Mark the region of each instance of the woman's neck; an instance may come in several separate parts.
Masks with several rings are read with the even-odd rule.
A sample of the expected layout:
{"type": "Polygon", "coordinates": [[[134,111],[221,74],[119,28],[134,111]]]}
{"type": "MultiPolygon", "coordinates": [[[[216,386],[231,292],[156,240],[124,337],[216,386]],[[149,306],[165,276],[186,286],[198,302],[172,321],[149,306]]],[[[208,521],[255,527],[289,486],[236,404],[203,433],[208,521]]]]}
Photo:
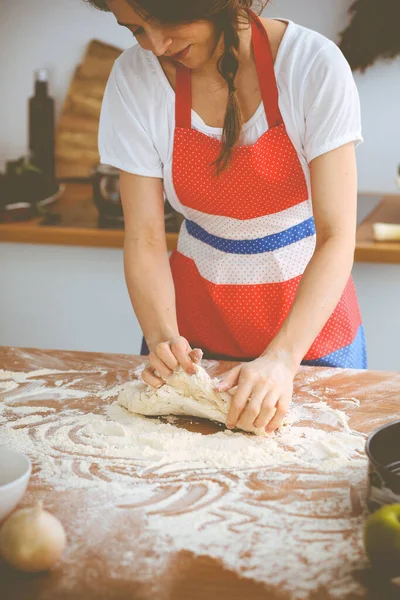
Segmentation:
{"type": "MultiPolygon", "coordinates": [[[[253,58],[252,41],[251,26],[243,25],[239,31],[239,71],[249,63],[253,58]]],[[[217,64],[224,51],[224,37],[222,33],[209,60],[199,68],[193,70],[193,73],[200,77],[209,77],[216,74],[217,68],[217,64]]]]}

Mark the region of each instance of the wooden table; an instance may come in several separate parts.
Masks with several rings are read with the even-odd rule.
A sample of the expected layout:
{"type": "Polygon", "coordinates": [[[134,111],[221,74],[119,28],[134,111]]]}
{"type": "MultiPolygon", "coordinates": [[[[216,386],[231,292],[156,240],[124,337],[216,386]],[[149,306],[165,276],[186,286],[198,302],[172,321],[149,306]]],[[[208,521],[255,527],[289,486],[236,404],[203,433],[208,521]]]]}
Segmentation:
{"type": "MultiPolygon", "coordinates": [[[[366,598],[370,600],[391,600],[400,596],[400,587],[394,583],[379,583],[371,573],[362,548],[361,534],[365,516],[365,491],[366,461],[359,456],[358,466],[344,472],[323,472],[317,463],[306,469],[288,466],[277,470],[271,466],[234,470],[214,468],[176,470],[144,469],[136,461],[85,452],[85,430],[81,421],[97,423],[115,397],[118,386],[132,379],[141,357],[12,348],[0,348],[0,368],[14,372],[46,369],[51,371],[33,373],[26,378],[0,372],[0,446],[13,435],[27,435],[26,453],[34,456],[39,439],[46,440],[47,456],[35,461],[29,488],[21,504],[28,505],[41,497],[45,507],[61,519],[67,529],[68,545],[62,562],[49,573],[33,575],[20,574],[0,562],[0,598],[6,600],[138,600],[192,600],[226,598],[230,600],[293,600],[309,578],[305,598],[314,600],[366,598]],[[209,545],[199,554],[193,551],[190,541],[203,534],[207,525],[209,545]],[[74,486],[63,485],[63,475],[67,468],[76,475],[74,486]],[[340,596],[333,594],[342,576],[348,579],[340,596]],[[60,447],[59,432],[68,437],[69,451],[60,447]],[[257,550],[262,564],[252,571],[251,567],[257,550]],[[42,461],[52,467],[52,472],[39,472],[42,461]],[[183,522],[192,525],[186,540],[183,534],[183,522]],[[238,489],[243,489],[243,497],[234,504],[238,489]],[[123,489],[116,481],[123,475],[126,483],[123,489]],[[226,560],[218,550],[226,543],[226,560]],[[268,576],[267,581],[259,581],[264,569],[268,576]],[[232,556],[241,568],[231,567],[232,556]],[[297,573],[298,581],[289,580],[297,573]]],[[[316,406],[322,401],[347,413],[350,427],[365,434],[399,415],[400,374],[380,372],[303,368],[296,378],[294,401],[296,405],[316,406]]],[[[175,425],[205,434],[216,433],[221,426],[183,418],[175,425]]],[[[211,370],[215,374],[232,365],[215,363],[211,370]]],[[[312,428],[325,427],[316,420],[312,428]]]]}

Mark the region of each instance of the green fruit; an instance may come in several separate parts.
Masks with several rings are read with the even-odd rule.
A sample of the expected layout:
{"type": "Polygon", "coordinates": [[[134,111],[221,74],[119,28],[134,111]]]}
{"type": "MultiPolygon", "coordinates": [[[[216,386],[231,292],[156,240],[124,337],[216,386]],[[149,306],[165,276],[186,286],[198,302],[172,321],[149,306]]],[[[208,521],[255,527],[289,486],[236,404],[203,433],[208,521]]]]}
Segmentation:
{"type": "Polygon", "coordinates": [[[366,551],[373,567],[378,569],[382,575],[391,578],[400,576],[400,504],[393,504],[384,506],[369,516],[365,524],[364,533],[364,542],[366,551]]]}

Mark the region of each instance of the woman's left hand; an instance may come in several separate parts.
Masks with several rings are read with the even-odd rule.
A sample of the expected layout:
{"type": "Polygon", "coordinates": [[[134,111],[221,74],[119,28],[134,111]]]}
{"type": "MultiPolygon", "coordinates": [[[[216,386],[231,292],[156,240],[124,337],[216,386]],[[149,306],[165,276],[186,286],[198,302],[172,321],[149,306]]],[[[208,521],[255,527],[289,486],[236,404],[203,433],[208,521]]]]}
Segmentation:
{"type": "Polygon", "coordinates": [[[266,354],[248,363],[242,363],[221,376],[220,384],[215,388],[219,391],[227,391],[238,385],[233,397],[227,420],[227,427],[233,430],[238,424],[241,428],[249,430],[253,427],[265,428],[267,432],[273,432],[281,425],[290,405],[293,393],[293,381],[297,369],[284,352],[281,356],[270,356],[266,354]]]}

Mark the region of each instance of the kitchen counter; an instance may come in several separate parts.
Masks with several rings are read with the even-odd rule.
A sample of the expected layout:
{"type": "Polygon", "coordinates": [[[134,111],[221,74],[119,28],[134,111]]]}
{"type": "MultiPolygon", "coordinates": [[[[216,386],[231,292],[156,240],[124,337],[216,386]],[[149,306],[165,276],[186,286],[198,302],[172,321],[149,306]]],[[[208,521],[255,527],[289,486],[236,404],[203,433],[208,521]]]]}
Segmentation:
{"type": "MultiPolygon", "coordinates": [[[[307,467],[291,459],[279,468],[273,465],[283,443],[276,435],[273,459],[268,466],[255,463],[242,469],[212,463],[213,451],[206,466],[186,460],[206,441],[217,443],[221,435],[230,445],[244,439],[250,453],[272,440],[222,433],[222,425],[186,418],[174,419],[170,424],[151,419],[140,419],[140,428],[127,446],[124,425],[105,416],[124,383],[131,380],[141,358],[136,356],[10,348],[0,348],[0,367],[14,373],[0,372],[0,443],[23,449],[33,458],[33,474],[22,506],[43,498],[45,507],[60,518],[67,530],[68,544],[62,562],[47,574],[21,575],[0,562],[0,598],[24,600],[151,600],[195,600],[228,598],[232,600],[294,600],[301,591],[307,600],[364,598],[370,600],[391,600],[400,596],[399,585],[379,583],[369,570],[360,539],[365,516],[365,483],[367,463],[362,451],[357,453],[339,470],[325,469],[322,458],[307,467]],[[166,435],[183,455],[173,463],[155,463],[151,457],[158,452],[166,435]],[[180,449],[187,431],[191,432],[189,453],[180,449]],[[151,438],[149,431],[162,427],[163,437],[151,438]],[[144,444],[148,448],[139,458],[135,453],[144,444]]],[[[399,416],[400,373],[302,368],[295,381],[294,409],[303,415],[304,436],[312,443],[311,430],[324,438],[345,438],[364,445],[364,437],[375,428],[399,416]]],[[[226,363],[207,363],[213,375],[233,366],[226,363]]],[[[224,461],[236,459],[234,455],[222,457],[224,461]]]]}
{"type": "MultiPolygon", "coordinates": [[[[99,217],[97,209],[92,199],[92,185],[79,183],[68,183],[65,190],[56,203],[49,207],[49,215],[60,215],[60,222],[43,225],[43,217],[36,218],[29,221],[7,224],[0,224],[0,242],[11,242],[73,246],[109,248],[123,248],[124,232],[122,227],[113,229],[109,228],[99,228],[99,217]]],[[[166,233],[167,246],[170,251],[176,247],[177,233],[166,233]]],[[[51,223],[51,219],[47,221],[51,223]]]]}
{"type": "MultiPolygon", "coordinates": [[[[43,218],[37,218],[27,222],[8,224],[0,224],[0,242],[12,242],[113,248],[122,248],[124,235],[122,228],[114,229],[103,229],[98,227],[98,213],[91,196],[91,185],[79,183],[69,183],[61,197],[49,210],[50,214],[57,214],[61,216],[60,223],[42,225],[43,218]]],[[[379,205],[363,222],[358,228],[355,255],[355,262],[400,263],[400,242],[375,242],[372,237],[372,223],[377,221],[393,223],[400,223],[400,196],[395,195],[384,197],[379,205]]],[[[177,232],[167,232],[166,237],[168,250],[172,251],[176,246],[178,236],[177,232]]]]}
{"type": "Polygon", "coordinates": [[[400,264],[400,241],[380,242],[374,240],[372,227],[373,223],[389,223],[396,224],[400,223],[400,195],[391,195],[384,197],[377,207],[369,214],[359,226],[357,232],[357,239],[355,255],[356,262],[368,262],[394,264],[400,264]]]}

